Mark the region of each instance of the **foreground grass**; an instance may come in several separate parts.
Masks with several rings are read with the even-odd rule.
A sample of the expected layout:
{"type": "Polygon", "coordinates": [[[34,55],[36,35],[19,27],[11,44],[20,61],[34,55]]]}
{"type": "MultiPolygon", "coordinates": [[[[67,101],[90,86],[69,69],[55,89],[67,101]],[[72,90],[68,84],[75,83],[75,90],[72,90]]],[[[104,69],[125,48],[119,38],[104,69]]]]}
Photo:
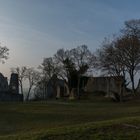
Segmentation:
{"type": "Polygon", "coordinates": [[[71,102],[61,101],[57,101],[30,103],[0,103],[0,139],[5,140],[48,140],[86,140],[100,139],[103,140],[119,140],[128,139],[133,140],[140,139],[140,100],[118,104],[120,103],[114,103],[110,101],[99,98],[97,98],[90,101],[71,102]]]}
{"type": "Polygon", "coordinates": [[[123,119],[117,120],[104,121],[93,123],[89,123],[81,125],[72,126],[68,127],[62,127],[54,129],[51,129],[47,131],[42,131],[29,133],[17,135],[12,135],[0,137],[0,139],[7,140],[95,140],[93,139],[98,140],[139,140],[140,138],[140,130],[137,124],[135,123],[140,123],[140,122],[139,118],[127,118],[123,119]]]}

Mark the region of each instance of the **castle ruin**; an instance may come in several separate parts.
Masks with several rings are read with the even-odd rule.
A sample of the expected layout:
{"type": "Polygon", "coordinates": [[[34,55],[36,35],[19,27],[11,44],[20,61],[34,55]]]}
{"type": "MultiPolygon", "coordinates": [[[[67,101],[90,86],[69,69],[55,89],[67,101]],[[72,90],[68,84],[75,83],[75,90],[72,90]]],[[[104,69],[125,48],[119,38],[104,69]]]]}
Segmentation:
{"type": "Polygon", "coordinates": [[[19,87],[18,78],[18,74],[12,73],[11,75],[10,82],[8,85],[8,81],[6,76],[5,78],[1,72],[0,75],[0,101],[23,101],[23,95],[21,94],[19,94],[19,87]]]}

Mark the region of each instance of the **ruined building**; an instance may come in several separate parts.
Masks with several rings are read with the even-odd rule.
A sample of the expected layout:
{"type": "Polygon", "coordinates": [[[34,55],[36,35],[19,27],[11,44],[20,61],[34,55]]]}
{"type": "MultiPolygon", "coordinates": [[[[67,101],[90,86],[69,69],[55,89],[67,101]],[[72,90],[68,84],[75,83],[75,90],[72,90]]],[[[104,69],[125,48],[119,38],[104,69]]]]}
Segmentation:
{"type": "Polygon", "coordinates": [[[9,85],[8,82],[7,78],[2,75],[2,73],[0,73],[0,101],[23,101],[23,95],[21,94],[19,94],[19,87],[18,78],[18,74],[12,73],[11,76],[9,85]]]}
{"type": "Polygon", "coordinates": [[[54,98],[58,99],[62,97],[68,97],[69,95],[69,88],[65,81],[66,80],[63,80],[56,77],[58,76],[54,75],[50,78],[50,80],[46,82],[43,82],[45,81],[39,83],[39,84],[35,89],[35,98],[38,100],[45,99],[45,100],[50,98],[54,98]]]}
{"type": "Polygon", "coordinates": [[[124,86],[124,78],[121,76],[109,76],[107,77],[93,77],[89,78],[85,87],[85,90],[88,92],[103,92],[107,94],[108,96],[112,93],[119,93],[123,90],[124,86]]]}
{"type": "MultiPolygon", "coordinates": [[[[122,100],[121,98],[126,94],[126,90],[124,77],[120,76],[116,76],[100,77],[89,77],[83,76],[78,79],[80,80],[75,79],[71,79],[70,83],[71,83],[70,87],[68,87],[68,85],[64,80],[60,79],[55,76],[53,76],[47,83],[45,87],[46,91],[46,99],[49,98],[53,98],[60,99],[58,98],[68,97],[69,99],[73,99],[83,97],[85,97],[90,93],[94,94],[96,91],[97,95],[99,92],[104,94],[106,97],[110,97],[118,101],[122,100]]],[[[41,90],[39,91],[38,89],[37,93],[41,92],[41,90]]],[[[42,91],[43,93],[43,90],[42,91]]]]}
{"type": "MultiPolygon", "coordinates": [[[[107,97],[120,98],[125,95],[126,88],[124,83],[125,83],[124,77],[120,76],[116,76],[102,77],[90,77],[82,76],[79,80],[79,85],[78,87],[78,83],[74,82],[75,86],[73,86],[71,91],[70,92],[67,85],[67,90],[63,90],[64,93],[62,95],[61,88],[65,89],[64,88],[65,83],[64,81],[59,79],[55,80],[53,80],[49,81],[49,84],[53,84],[56,83],[55,86],[56,86],[55,88],[52,86],[47,87],[49,91],[48,93],[52,93],[50,94],[52,95],[54,89],[56,90],[55,93],[56,93],[55,96],[60,98],[61,97],[68,95],[69,95],[70,98],[74,98],[74,95],[77,99],[77,96],[83,96],[84,93],[89,93],[102,92],[107,97]],[[52,90],[50,90],[50,87],[52,87],[52,90]],[[79,86],[79,89],[78,88],[79,86]],[[79,91],[79,94],[78,92],[79,91]]],[[[122,99],[117,99],[120,100],[122,99]]]]}
{"type": "Polygon", "coordinates": [[[69,95],[69,91],[68,86],[67,86],[65,81],[61,79],[57,78],[56,74],[55,76],[54,74],[51,79],[48,81],[47,86],[47,96],[48,98],[53,97],[55,97],[57,99],[63,97],[65,97],[69,95]]]}
{"type": "Polygon", "coordinates": [[[113,100],[118,101],[122,101],[123,99],[127,94],[125,83],[125,80],[123,76],[110,76],[106,77],[92,77],[88,78],[87,82],[85,87],[84,87],[86,92],[92,92],[92,93],[96,92],[105,93],[103,94],[107,97],[111,97],[113,100]]]}

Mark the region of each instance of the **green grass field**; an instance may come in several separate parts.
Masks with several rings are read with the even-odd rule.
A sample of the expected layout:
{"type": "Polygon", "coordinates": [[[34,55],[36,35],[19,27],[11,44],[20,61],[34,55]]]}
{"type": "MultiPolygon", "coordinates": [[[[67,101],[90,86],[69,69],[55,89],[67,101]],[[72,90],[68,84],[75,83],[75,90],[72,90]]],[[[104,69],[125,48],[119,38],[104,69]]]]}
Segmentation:
{"type": "Polygon", "coordinates": [[[131,101],[123,103],[115,103],[109,100],[99,97],[95,97],[95,99],[88,100],[74,101],[53,101],[41,102],[19,103],[0,103],[0,140],[95,140],[140,140],[140,100],[131,101]]]}

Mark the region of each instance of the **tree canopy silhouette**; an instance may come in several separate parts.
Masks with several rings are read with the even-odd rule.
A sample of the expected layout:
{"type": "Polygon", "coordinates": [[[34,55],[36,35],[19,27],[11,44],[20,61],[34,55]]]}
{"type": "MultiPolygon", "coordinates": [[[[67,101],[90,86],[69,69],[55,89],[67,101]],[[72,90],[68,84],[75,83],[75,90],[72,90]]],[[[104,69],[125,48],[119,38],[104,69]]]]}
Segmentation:
{"type": "Polygon", "coordinates": [[[7,61],[9,54],[9,49],[5,46],[1,46],[0,44],[0,62],[4,63],[6,59],[7,61]]]}

